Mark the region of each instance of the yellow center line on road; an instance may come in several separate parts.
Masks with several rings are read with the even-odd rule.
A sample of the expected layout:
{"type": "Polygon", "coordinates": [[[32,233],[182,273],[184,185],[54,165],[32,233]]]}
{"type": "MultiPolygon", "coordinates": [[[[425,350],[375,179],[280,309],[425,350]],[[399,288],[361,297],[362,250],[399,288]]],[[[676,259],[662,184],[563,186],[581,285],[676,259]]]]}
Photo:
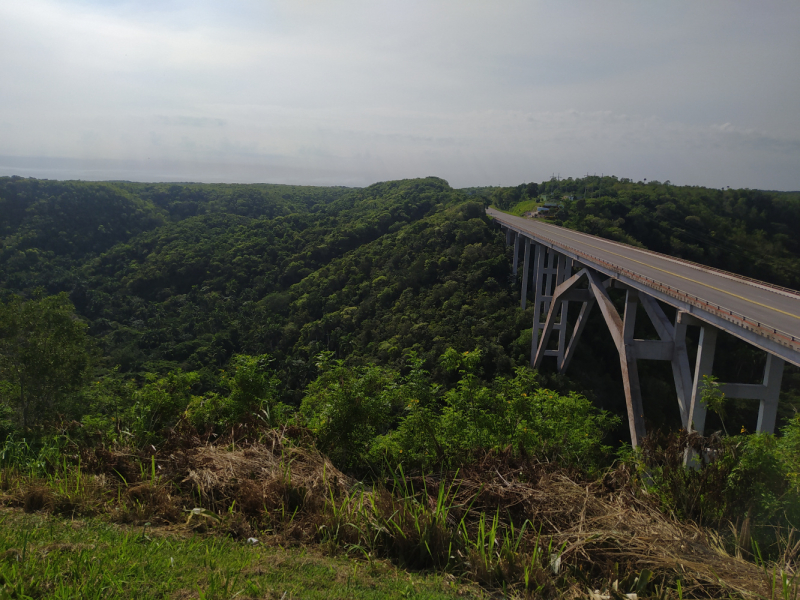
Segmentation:
{"type": "Polygon", "coordinates": [[[573,237],[566,235],[559,231],[558,233],[571,240],[579,242],[597,250],[622,258],[661,272],[683,279],[728,295],[744,301],[785,315],[800,320],[800,315],[795,314],[781,310],[771,306],[763,304],[753,300],[728,291],[667,270],[649,264],[611,251],[591,244],[582,239],[573,237]]]}

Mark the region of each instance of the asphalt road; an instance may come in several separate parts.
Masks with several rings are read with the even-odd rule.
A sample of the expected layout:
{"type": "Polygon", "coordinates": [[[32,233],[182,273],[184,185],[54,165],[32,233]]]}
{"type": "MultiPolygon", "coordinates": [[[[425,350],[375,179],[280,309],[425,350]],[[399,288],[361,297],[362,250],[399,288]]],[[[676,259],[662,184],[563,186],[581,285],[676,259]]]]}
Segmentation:
{"type": "Polygon", "coordinates": [[[779,290],[730,274],[724,274],[676,259],[663,256],[617,242],[574,231],[538,220],[512,216],[489,207],[487,214],[514,228],[551,241],[556,245],[564,246],[598,258],[617,267],[656,281],[744,316],[763,325],[800,338],[800,292],[779,290]]]}

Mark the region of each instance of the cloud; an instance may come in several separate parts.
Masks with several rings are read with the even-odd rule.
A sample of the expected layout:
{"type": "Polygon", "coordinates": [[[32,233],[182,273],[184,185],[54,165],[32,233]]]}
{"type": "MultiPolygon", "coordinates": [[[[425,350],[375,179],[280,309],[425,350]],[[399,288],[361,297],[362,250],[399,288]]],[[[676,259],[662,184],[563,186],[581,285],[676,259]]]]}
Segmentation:
{"type": "Polygon", "coordinates": [[[226,123],[225,119],[202,117],[176,116],[154,115],[153,122],[158,125],[167,126],[176,126],[181,127],[185,126],[192,127],[223,127],[226,123]]]}
{"type": "Polygon", "coordinates": [[[12,0],[0,4],[0,67],[5,76],[0,96],[0,155],[7,157],[0,173],[26,166],[46,175],[45,158],[63,158],[61,173],[102,179],[105,165],[118,177],[130,164],[132,179],[230,177],[240,181],[319,182],[360,182],[437,174],[457,185],[510,184],[546,178],[554,171],[572,175],[595,171],[697,184],[800,189],[800,122],[796,115],[796,99],[800,93],[800,4],[774,4],[756,9],[746,2],[604,3],[434,1],[321,3],[317,1],[71,2],[12,0]]]}

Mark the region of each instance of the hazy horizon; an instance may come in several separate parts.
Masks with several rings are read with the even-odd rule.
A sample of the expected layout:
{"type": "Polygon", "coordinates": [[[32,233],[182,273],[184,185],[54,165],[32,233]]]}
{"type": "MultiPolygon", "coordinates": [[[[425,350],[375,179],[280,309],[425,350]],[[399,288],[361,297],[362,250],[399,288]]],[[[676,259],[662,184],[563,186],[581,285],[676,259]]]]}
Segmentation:
{"type": "Polygon", "coordinates": [[[653,3],[623,2],[512,2],[493,4],[466,1],[321,3],[315,0],[261,2],[238,0],[223,4],[206,1],[11,0],[0,5],[0,60],[5,78],[0,93],[0,174],[59,179],[252,183],[365,186],[373,182],[436,175],[456,187],[509,185],[593,173],[711,187],[800,190],[800,3],[726,1],[653,3]]]}
{"type": "MultiPolygon", "coordinates": [[[[150,178],[136,178],[136,169],[118,170],[125,174],[118,177],[95,177],[91,175],[101,173],[106,175],[117,171],[110,167],[85,170],[85,176],[75,177],[64,175],[75,171],[75,167],[63,167],[45,166],[20,168],[18,172],[3,166],[4,157],[0,156],[0,177],[19,176],[25,178],[60,181],[82,181],[98,183],[134,183],[217,184],[251,184],[315,186],[324,187],[341,187],[357,189],[392,180],[386,179],[354,184],[338,183],[278,181],[266,180],[239,181],[220,178],[207,178],[203,181],[188,178],[184,179],[170,175],[150,178]],[[50,175],[36,175],[29,172],[40,171],[50,175]]],[[[662,184],[666,182],[674,186],[689,186],[717,188],[700,184],[682,183],[667,179],[662,181],[653,179],[637,180],[618,173],[590,173],[581,175],[558,173],[551,177],[558,177],[562,180],[569,178],[577,179],[590,175],[600,175],[616,177],[620,179],[626,178],[639,183],[649,183],[654,180],[662,184]]],[[[549,180],[550,176],[540,179],[533,178],[505,184],[456,185],[434,173],[396,179],[419,179],[429,177],[439,177],[449,183],[453,189],[460,189],[480,187],[511,187],[521,184],[533,182],[539,183],[549,180]]],[[[743,185],[741,189],[753,189],[784,193],[800,193],[800,189],[749,188],[743,185]]],[[[16,161],[25,159],[20,157],[15,157],[16,161]]],[[[45,163],[55,161],[44,159],[45,163]]],[[[148,175],[153,172],[148,170],[148,175]]]]}

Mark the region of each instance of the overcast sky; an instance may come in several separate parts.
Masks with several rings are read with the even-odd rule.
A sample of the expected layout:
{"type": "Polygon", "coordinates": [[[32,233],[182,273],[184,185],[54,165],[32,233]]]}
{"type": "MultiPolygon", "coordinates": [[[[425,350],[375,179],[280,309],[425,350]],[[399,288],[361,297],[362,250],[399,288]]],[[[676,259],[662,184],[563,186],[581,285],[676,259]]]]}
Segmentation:
{"type": "Polygon", "coordinates": [[[437,175],[455,186],[502,185],[597,173],[682,184],[800,190],[800,2],[734,1],[607,2],[455,1],[189,0],[82,1],[2,0],[0,7],[0,174],[57,178],[296,183],[363,186],[381,180],[437,175]]]}

